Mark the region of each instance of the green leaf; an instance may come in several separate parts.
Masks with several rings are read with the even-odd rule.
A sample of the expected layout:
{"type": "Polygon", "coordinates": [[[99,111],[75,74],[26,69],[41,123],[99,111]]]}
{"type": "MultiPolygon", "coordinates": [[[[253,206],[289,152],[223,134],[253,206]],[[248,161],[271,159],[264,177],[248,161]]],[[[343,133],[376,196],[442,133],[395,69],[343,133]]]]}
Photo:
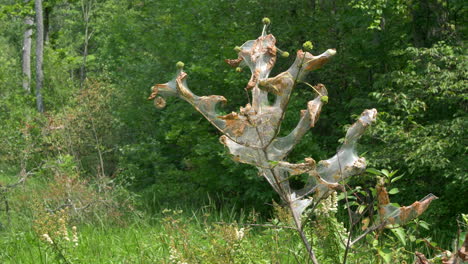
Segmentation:
{"type": "Polygon", "coordinates": [[[337,196],[337,200],[340,201],[344,199],[345,199],[345,193],[341,193],[337,196]]]}
{"type": "Polygon", "coordinates": [[[423,239],[416,239],[415,243],[416,241],[416,244],[420,244],[426,241],[423,239]]]}
{"type": "Polygon", "coordinates": [[[391,250],[389,249],[379,249],[378,252],[379,254],[383,259],[385,263],[389,263],[391,262],[392,254],[391,250]]]}
{"type": "Polygon", "coordinates": [[[357,212],[360,214],[362,214],[366,208],[366,205],[360,205],[358,208],[357,212]]]}
{"type": "Polygon", "coordinates": [[[399,171],[397,170],[391,172],[389,172],[391,173],[387,176],[391,178],[392,177],[399,171]]]}
{"type": "Polygon", "coordinates": [[[431,229],[429,228],[429,224],[426,222],[421,220],[421,221],[418,222],[419,225],[423,228],[427,230],[431,229]]]}
{"type": "Polygon", "coordinates": [[[466,224],[468,224],[468,214],[461,214],[463,219],[466,224]]]}
{"type": "Polygon", "coordinates": [[[404,175],[401,175],[396,177],[391,179],[391,183],[392,183],[402,178],[404,175]]]}
{"type": "Polygon", "coordinates": [[[367,236],[374,239],[372,241],[372,246],[375,247],[379,246],[378,245],[378,240],[371,236],[367,236]]]}
{"type": "Polygon", "coordinates": [[[393,233],[400,241],[405,247],[406,245],[406,235],[404,229],[400,227],[400,228],[391,229],[391,230],[393,233]]]}
{"type": "Polygon", "coordinates": [[[382,175],[382,173],[378,170],[374,168],[368,168],[367,167],[366,172],[376,175],[382,175]]]}
{"type": "Polygon", "coordinates": [[[388,170],[384,169],[383,170],[382,168],[381,173],[387,177],[389,177],[389,173],[390,174],[388,170]]]}
{"type": "Polygon", "coordinates": [[[397,188],[392,188],[388,193],[394,195],[392,194],[396,194],[399,193],[399,189],[397,188]]]}
{"type": "MultiPolygon", "coordinates": [[[[358,206],[359,204],[355,201],[351,201],[347,204],[349,204],[349,206],[358,206]]],[[[345,203],[344,208],[347,208],[347,206],[345,203]]]]}

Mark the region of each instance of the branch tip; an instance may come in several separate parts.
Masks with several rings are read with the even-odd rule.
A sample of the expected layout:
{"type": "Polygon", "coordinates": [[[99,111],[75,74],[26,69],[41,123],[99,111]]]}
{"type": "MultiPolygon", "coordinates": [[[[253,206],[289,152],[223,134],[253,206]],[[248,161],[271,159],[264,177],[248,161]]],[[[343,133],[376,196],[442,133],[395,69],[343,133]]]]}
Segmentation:
{"type": "Polygon", "coordinates": [[[186,65],[181,61],[180,61],[176,63],[176,68],[179,69],[184,69],[182,68],[186,65]]]}
{"type": "Polygon", "coordinates": [[[313,49],[313,45],[311,41],[305,41],[307,42],[303,43],[303,47],[305,51],[311,51],[313,49]]]}

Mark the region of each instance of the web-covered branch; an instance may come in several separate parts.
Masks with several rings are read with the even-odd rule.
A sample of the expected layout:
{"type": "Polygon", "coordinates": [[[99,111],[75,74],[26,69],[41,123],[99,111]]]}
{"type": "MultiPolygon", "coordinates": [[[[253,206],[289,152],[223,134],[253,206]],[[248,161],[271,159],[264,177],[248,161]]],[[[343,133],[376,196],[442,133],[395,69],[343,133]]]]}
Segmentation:
{"type": "MultiPolygon", "coordinates": [[[[301,163],[291,163],[287,161],[287,156],[310,128],[314,127],[319,118],[322,108],[328,101],[328,92],[323,84],[309,85],[318,95],[307,103],[306,109],[300,112],[301,117],[295,128],[285,137],[277,137],[294,88],[305,80],[308,73],[321,67],[336,54],[336,50],[330,48],[316,57],[308,52],[312,45],[303,45],[306,51],[298,50],[293,64],[285,71],[274,77],[268,77],[276,62],[278,51],[283,55],[287,54],[276,47],[276,38],[271,34],[267,34],[268,20],[263,29],[261,36],[254,40],[249,40],[236,49],[238,55],[237,59],[229,59],[225,61],[233,67],[248,66],[252,74],[245,88],[251,95],[251,101],[237,111],[223,116],[217,113],[217,106],[228,101],[222,96],[215,95],[207,96],[196,96],[187,86],[187,75],[183,70],[183,63],[178,63],[176,76],[169,82],[153,86],[150,98],[155,100],[155,105],[159,108],[165,107],[166,103],[163,97],[176,96],[188,102],[221,132],[220,142],[225,145],[235,161],[256,166],[261,174],[291,209],[297,228],[313,260],[315,258],[302,230],[302,215],[305,209],[315,201],[317,203],[334,191],[343,191],[342,181],[349,177],[362,173],[366,167],[366,160],[358,155],[356,149],[358,140],[372,123],[376,121],[377,109],[364,110],[360,117],[347,131],[344,142],[333,157],[317,162],[312,158],[307,158],[301,163]],[[307,179],[303,187],[297,190],[291,187],[289,180],[296,175],[306,175],[307,179]],[[268,99],[269,93],[277,97],[272,104],[268,99]]],[[[396,207],[390,204],[383,186],[379,191],[381,221],[393,224],[401,224],[421,214],[435,197],[431,195],[407,207],[396,207]]]]}

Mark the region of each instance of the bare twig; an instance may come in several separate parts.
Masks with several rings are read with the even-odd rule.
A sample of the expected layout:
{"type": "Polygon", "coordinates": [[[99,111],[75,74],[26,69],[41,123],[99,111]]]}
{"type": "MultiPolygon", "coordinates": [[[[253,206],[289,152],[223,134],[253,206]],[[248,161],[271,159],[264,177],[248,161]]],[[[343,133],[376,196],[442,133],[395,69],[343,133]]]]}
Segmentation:
{"type": "Polygon", "coordinates": [[[385,221],[379,224],[380,225],[375,225],[367,229],[366,230],[366,231],[356,238],[351,242],[349,243],[349,247],[351,247],[362,239],[369,233],[382,228],[387,224],[387,221],[385,221]]]}
{"type": "Polygon", "coordinates": [[[59,206],[54,209],[45,208],[47,209],[45,210],[50,213],[54,213],[62,209],[67,208],[74,208],[72,209],[76,212],[79,211],[84,210],[90,207],[94,202],[91,202],[84,206],[80,207],[76,207],[74,203],[69,199],[67,199],[67,202],[59,206]]]}
{"type": "MultiPolygon", "coordinates": [[[[282,122],[285,116],[286,110],[288,106],[291,96],[291,94],[289,94],[288,97],[288,99],[285,104],[284,108],[281,108],[281,112],[282,111],[280,119],[277,126],[275,127],[275,131],[274,135],[270,140],[265,147],[268,147],[274,140],[278,135],[279,134],[282,122]]],[[[303,63],[305,59],[305,53],[300,63],[300,67],[295,77],[293,85],[291,89],[292,91],[297,86],[300,74],[303,69],[303,63]]]]}
{"type": "MultiPolygon", "coordinates": [[[[347,257],[350,247],[352,232],[354,226],[354,222],[352,217],[352,213],[350,207],[346,189],[343,184],[343,188],[345,188],[344,193],[346,195],[344,195],[347,208],[347,209],[349,220],[348,236],[347,240],[345,250],[343,261],[343,264],[346,264],[347,260],[347,257]]],[[[341,169],[341,164],[340,167],[341,169]]]]}
{"type": "MultiPolygon", "coordinates": [[[[286,226],[281,226],[269,224],[259,224],[241,223],[237,223],[237,225],[247,226],[262,227],[276,229],[285,229],[298,230],[294,227],[286,226]]],[[[219,222],[215,222],[215,224],[228,225],[232,224],[233,223],[219,222]]]]}
{"type": "MultiPolygon", "coordinates": [[[[289,208],[294,220],[296,226],[296,230],[299,234],[307,250],[308,255],[314,264],[318,264],[315,254],[305,234],[301,225],[301,222],[297,215],[293,213],[294,208],[292,202],[289,197],[287,192],[283,188],[280,180],[273,169],[270,168],[269,170],[273,177],[277,186],[279,193],[283,200],[287,202],[289,208]]],[[[257,132],[258,137],[261,141],[262,146],[264,146],[262,150],[266,160],[268,160],[268,155],[266,149],[271,142],[270,141],[267,145],[263,145],[263,138],[260,133],[257,127],[255,125],[256,134],[257,132]]],[[[249,122],[251,122],[249,117],[249,122]]]]}
{"type": "Polygon", "coordinates": [[[300,82],[305,84],[314,90],[318,95],[323,96],[316,88],[307,82],[300,82]]]}
{"type": "MultiPolygon", "coordinates": [[[[297,216],[293,213],[293,218],[295,223],[297,227],[297,230],[308,252],[310,258],[314,264],[318,264],[319,263],[316,258],[315,254],[300,224],[300,221],[297,216]]],[[[289,203],[291,210],[293,210],[292,205],[293,204],[289,203]]]]}

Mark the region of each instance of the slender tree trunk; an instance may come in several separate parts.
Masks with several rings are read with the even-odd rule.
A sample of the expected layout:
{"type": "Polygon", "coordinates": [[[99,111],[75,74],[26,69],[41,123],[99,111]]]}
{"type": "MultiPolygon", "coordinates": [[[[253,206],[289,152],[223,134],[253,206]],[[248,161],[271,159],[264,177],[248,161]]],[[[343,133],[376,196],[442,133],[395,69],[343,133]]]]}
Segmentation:
{"type": "Polygon", "coordinates": [[[85,33],[85,37],[83,53],[83,61],[82,65],[80,69],[80,80],[82,86],[86,78],[86,65],[88,53],[88,26],[86,23],[85,33]]]}
{"type": "Polygon", "coordinates": [[[90,32],[90,19],[94,2],[94,0],[82,0],[82,11],[85,29],[84,34],[83,60],[82,66],[80,68],[80,81],[82,86],[86,78],[86,67],[88,52],[89,41],[92,35],[92,32],[90,32]]]}
{"type": "Polygon", "coordinates": [[[31,40],[32,34],[32,26],[34,22],[32,17],[30,16],[26,16],[25,20],[26,28],[24,35],[22,53],[22,62],[23,84],[23,89],[29,93],[31,92],[30,81],[31,83],[31,50],[32,38],[31,40]]]}
{"type": "Polygon", "coordinates": [[[44,112],[43,98],[42,97],[41,90],[43,86],[43,78],[44,80],[43,71],[43,59],[44,37],[44,31],[42,7],[42,0],[35,0],[36,23],[37,27],[36,46],[36,96],[37,110],[42,113],[44,112]]]}
{"type": "Polygon", "coordinates": [[[300,218],[293,213],[293,206],[291,202],[287,202],[290,209],[296,228],[297,231],[306,248],[309,257],[313,264],[319,264],[319,263],[313,250],[311,245],[308,240],[303,230],[300,218]]]}
{"type": "Polygon", "coordinates": [[[44,9],[43,17],[44,33],[44,41],[47,42],[49,41],[50,22],[50,15],[52,11],[52,7],[50,6],[46,6],[44,9]]]}

